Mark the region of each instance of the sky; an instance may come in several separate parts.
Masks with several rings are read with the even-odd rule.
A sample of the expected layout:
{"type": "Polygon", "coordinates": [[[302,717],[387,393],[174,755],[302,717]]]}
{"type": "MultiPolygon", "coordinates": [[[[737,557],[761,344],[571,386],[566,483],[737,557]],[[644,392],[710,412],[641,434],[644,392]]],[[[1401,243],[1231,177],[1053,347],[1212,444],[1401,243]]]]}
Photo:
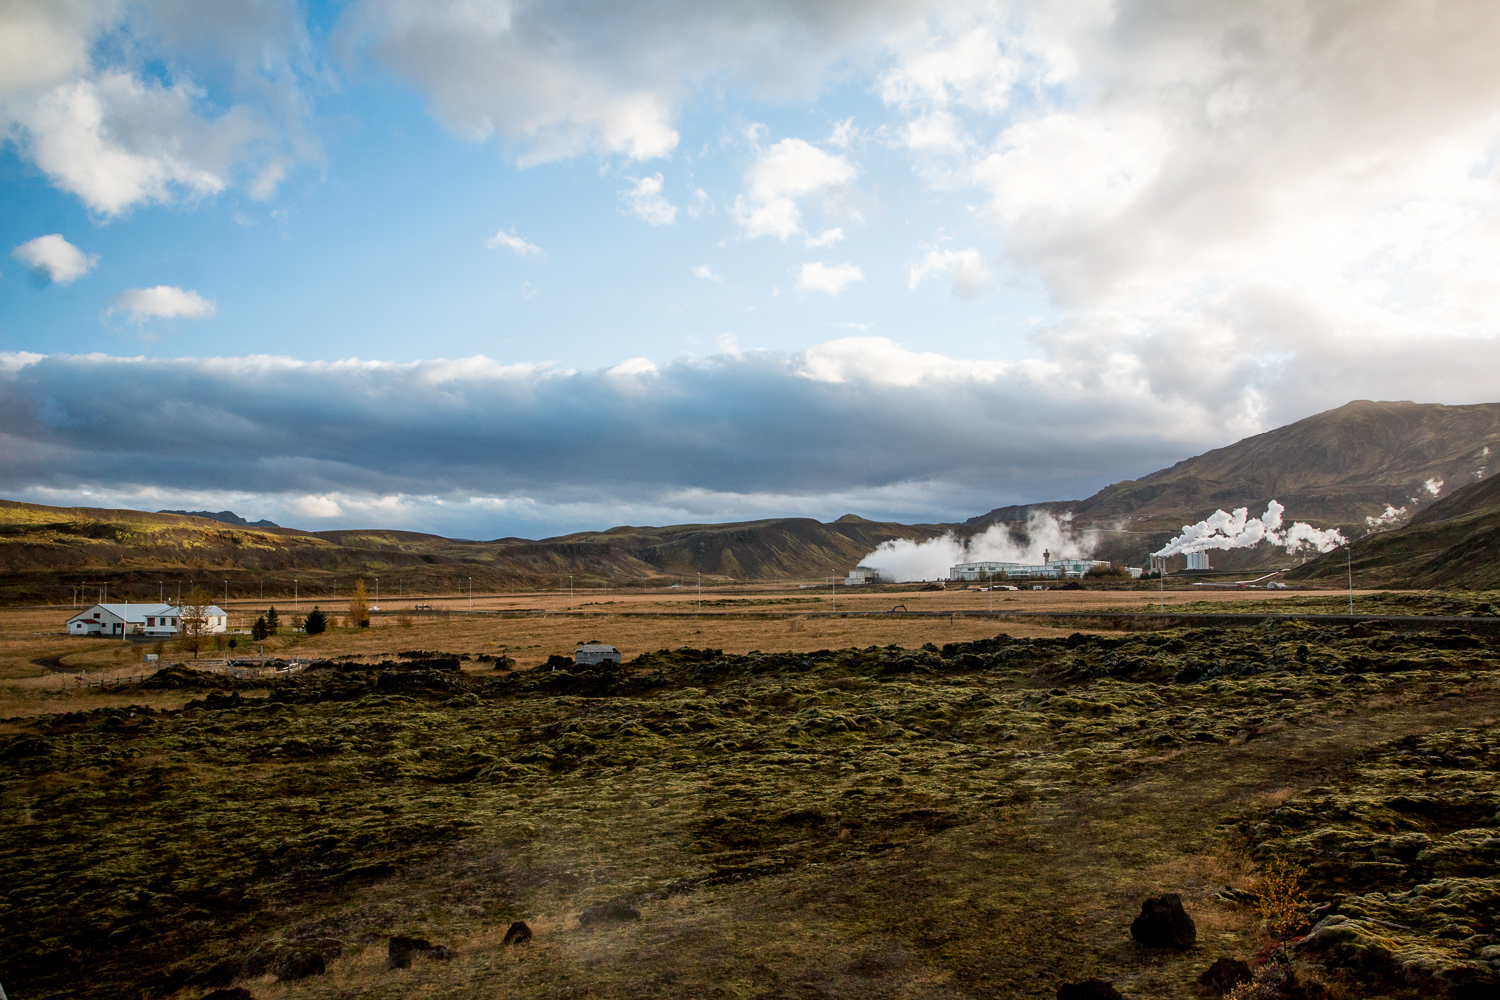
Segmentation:
{"type": "Polygon", "coordinates": [[[0,497],[48,504],[221,510],[303,528],[396,527],[474,538],[786,516],[949,522],[1012,503],[1072,498],[1355,399],[1494,402],[1499,341],[1500,5],[1362,0],[984,2],[373,0],[307,4],[282,0],[0,0],[0,497]]]}

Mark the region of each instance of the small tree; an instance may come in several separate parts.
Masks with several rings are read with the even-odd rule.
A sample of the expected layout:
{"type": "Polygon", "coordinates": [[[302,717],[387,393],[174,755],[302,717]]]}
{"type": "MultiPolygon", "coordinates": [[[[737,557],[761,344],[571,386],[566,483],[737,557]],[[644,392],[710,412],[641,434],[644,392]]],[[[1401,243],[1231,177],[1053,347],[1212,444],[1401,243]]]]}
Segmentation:
{"type": "Polygon", "coordinates": [[[348,606],[346,621],[350,627],[361,628],[370,628],[370,609],[368,597],[363,581],[359,580],[356,584],[348,606]]]}
{"type": "Polygon", "coordinates": [[[258,616],[252,626],[251,632],[252,638],[257,641],[264,640],[270,633],[267,625],[265,616],[258,616]]]}
{"type": "Polygon", "coordinates": [[[196,660],[199,651],[210,642],[209,600],[198,587],[194,586],[178,608],[178,646],[184,651],[190,651],[196,660]]]}
{"type": "Polygon", "coordinates": [[[316,605],[313,610],[308,614],[303,624],[303,629],[306,634],[311,635],[321,634],[327,630],[327,618],[316,605]]]}
{"type": "Polygon", "coordinates": [[[1270,861],[1262,871],[1256,906],[1271,932],[1280,940],[1281,954],[1285,957],[1287,940],[1291,934],[1302,926],[1309,900],[1301,881],[1307,870],[1289,859],[1276,858],[1270,861]]]}
{"type": "Polygon", "coordinates": [[[279,618],[275,607],[271,606],[264,617],[265,624],[268,636],[276,634],[280,626],[279,618]]]}

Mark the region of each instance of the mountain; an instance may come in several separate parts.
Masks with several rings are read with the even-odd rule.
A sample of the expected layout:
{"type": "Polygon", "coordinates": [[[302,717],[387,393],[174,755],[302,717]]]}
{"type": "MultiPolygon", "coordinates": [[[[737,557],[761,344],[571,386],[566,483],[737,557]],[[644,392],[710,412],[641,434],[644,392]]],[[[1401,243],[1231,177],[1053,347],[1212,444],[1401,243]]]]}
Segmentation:
{"type": "Polygon", "coordinates": [[[339,580],[382,578],[385,592],[439,593],[474,587],[483,590],[558,586],[572,576],[580,584],[651,582],[678,579],[814,579],[845,574],[881,542],[897,538],[926,539],[940,535],[951,526],[874,522],[850,514],[828,524],[804,517],[736,523],[616,528],[539,540],[515,538],[471,541],[397,530],[344,530],[308,532],[284,528],[244,527],[201,516],[89,508],[62,508],[0,500],[0,600],[66,600],[78,583],[109,581],[111,594],[152,596],[181,578],[232,591],[284,598],[294,592],[313,599],[335,593],[339,580]]]}
{"type": "Polygon", "coordinates": [[[1288,578],[1311,580],[1342,577],[1351,570],[1358,586],[1393,585],[1405,587],[1462,586],[1477,589],[1500,589],[1500,476],[1469,484],[1425,508],[1400,528],[1374,534],[1354,542],[1347,565],[1342,549],[1298,568],[1288,578]]]}
{"type": "Polygon", "coordinates": [[[173,514],[204,518],[244,527],[253,527],[276,528],[280,526],[266,519],[251,522],[230,511],[211,512],[205,511],[163,510],[157,513],[173,514]]]}
{"type": "MultiPolygon", "coordinates": [[[[1407,402],[1356,401],[1180,462],[1139,479],[1112,484],[1087,499],[999,508],[966,523],[970,530],[995,522],[1024,521],[1031,511],[1071,512],[1076,526],[1094,534],[1104,557],[1135,562],[1188,524],[1195,523],[1219,509],[1249,508],[1252,515],[1260,515],[1272,498],[1284,504],[1286,521],[1301,520],[1318,527],[1337,527],[1356,537],[1371,530],[1366,518],[1379,518],[1389,505],[1408,518],[1435,502],[1428,483],[1441,495],[1487,476],[1492,452],[1500,463],[1500,403],[1453,406],[1407,402]]],[[[1211,554],[1216,566],[1239,567],[1288,561],[1268,547],[1211,554]]]]}

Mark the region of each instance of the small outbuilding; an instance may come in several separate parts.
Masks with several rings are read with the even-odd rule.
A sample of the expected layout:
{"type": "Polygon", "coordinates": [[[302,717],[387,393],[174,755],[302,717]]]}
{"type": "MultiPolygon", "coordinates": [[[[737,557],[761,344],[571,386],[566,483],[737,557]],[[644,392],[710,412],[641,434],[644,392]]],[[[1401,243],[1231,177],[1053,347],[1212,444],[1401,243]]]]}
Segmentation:
{"type": "Polygon", "coordinates": [[[576,665],[584,666],[611,663],[618,665],[622,663],[622,655],[620,650],[612,645],[600,644],[587,644],[576,647],[574,661],[576,665]]]}

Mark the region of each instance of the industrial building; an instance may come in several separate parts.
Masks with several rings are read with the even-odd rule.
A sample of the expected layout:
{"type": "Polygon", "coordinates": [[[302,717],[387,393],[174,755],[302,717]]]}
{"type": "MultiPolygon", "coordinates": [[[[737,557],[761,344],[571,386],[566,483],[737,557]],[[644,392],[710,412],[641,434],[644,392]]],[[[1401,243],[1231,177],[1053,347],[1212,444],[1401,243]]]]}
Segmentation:
{"type": "Polygon", "coordinates": [[[881,583],[880,571],[867,567],[859,566],[850,571],[843,583],[847,586],[854,586],[881,583]]]}
{"type": "Polygon", "coordinates": [[[1209,553],[1204,551],[1186,553],[1186,571],[1206,571],[1211,569],[1209,557],[1209,553]]]}
{"type": "Polygon", "coordinates": [[[1093,569],[1108,570],[1113,564],[1105,560],[1079,559],[1047,559],[1041,564],[1027,564],[1016,562],[993,561],[966,563],[951,566],[949,573],[949,581],[981,581],[1010,578],[1033,579],[1057,579],[1082,577],[1093,569]]]}

